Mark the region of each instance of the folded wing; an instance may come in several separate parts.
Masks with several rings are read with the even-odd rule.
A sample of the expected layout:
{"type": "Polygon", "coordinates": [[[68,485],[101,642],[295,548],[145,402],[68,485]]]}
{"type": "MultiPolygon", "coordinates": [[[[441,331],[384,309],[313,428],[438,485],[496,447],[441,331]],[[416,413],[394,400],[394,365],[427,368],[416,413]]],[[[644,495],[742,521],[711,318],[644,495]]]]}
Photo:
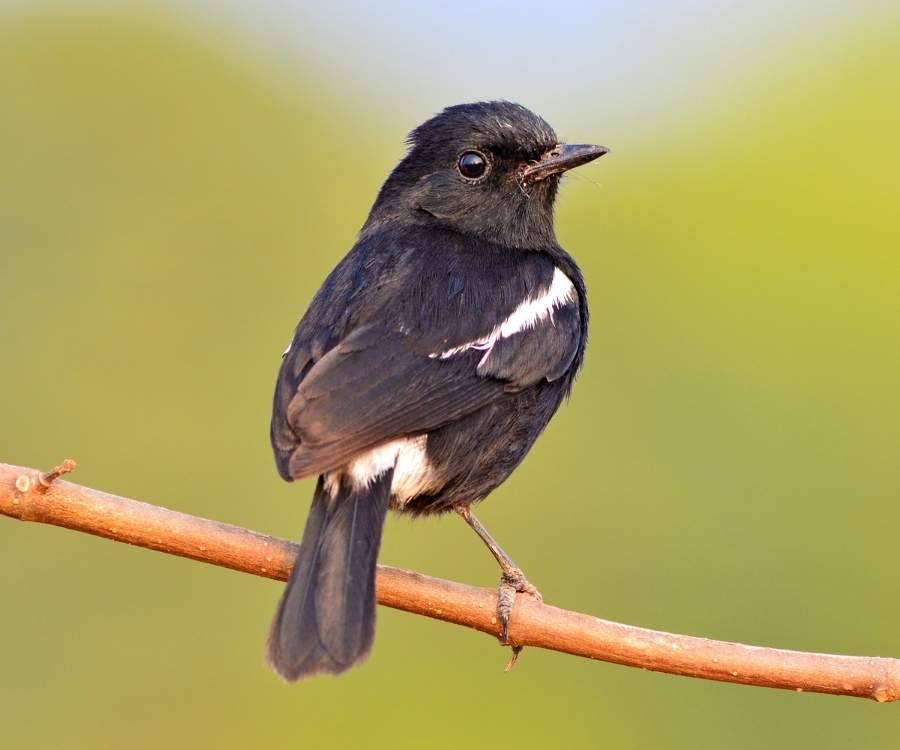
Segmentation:
{"type": "Polygon", "coordinates": [[[327,336],[313,337],[314,344],[298,345],[286,355],[279,378],[272,432],[280,472],[287,480],[334,471],[368,449],[400,437],[425,433],[457,420],[515,392],[566,375],[582,346],[578,296],[569,280],[557,270],[548,284],[529,295],[508,315],[487,331],[477,331],[472,340],[445,350],[422,352],[422,342],[405,333],[402,325],[390,329],[376,324],[361,325],[336,342],[327,342],[327,336]]]}

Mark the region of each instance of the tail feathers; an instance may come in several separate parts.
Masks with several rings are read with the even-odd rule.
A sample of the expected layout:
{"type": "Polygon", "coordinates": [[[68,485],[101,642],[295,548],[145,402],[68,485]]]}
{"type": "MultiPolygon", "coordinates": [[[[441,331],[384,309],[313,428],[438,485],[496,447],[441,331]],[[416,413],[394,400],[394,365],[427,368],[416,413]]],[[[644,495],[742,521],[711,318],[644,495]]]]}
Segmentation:
{"type": "Polygon", "coordinates": [[[319,478],[297,559],[273,621],[267,646],[267,658],[272,667],[286,680],[293,681],[318,672],[339,674],[365,658],[373,644],[375,619],[375,577],[377,556],[390,497],[390,488],[393,471],[389,470],[364,489],[353,488],[347,479],[341,479],[334,496],[325,488],[323,478],[319,478]]]}

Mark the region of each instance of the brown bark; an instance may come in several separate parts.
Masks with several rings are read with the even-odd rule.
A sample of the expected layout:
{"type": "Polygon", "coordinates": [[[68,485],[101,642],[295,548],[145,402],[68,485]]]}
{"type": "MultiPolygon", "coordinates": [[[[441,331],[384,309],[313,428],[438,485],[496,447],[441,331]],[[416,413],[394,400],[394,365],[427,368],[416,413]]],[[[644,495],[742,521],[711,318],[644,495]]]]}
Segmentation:
{"type": "MultiPolygon", "coordinates": [[[[615,623],[584,614],[560,609],[519,595],[510,624],[510,641],[516,645],[540,647],[589,658],[667,673],[742,684],[863,697],[882,702],[900,700],[900,659],[834,655],[758,647],[656,631],[615,623]]],[[[0,463],[0,513],[16,519],[56,525],[277,580],[287,580],[297,549],[296,544],[237,527],[101,492],[57,479],[75,466],[69,461],[48,474],[0,463]]],[[[497,636],[496,591],[439,579],[388,566],[378,566],[377,597],[382,605],[472,628],[497,636]]]]}

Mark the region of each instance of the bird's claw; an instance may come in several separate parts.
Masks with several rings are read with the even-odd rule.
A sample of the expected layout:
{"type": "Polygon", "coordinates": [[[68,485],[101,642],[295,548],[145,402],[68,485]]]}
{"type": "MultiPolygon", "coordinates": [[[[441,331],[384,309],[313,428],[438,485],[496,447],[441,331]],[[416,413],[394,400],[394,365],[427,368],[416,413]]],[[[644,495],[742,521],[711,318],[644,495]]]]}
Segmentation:
{"type": "Polygon", "coordinates": [[[516,593],[525,593],[531,596],[541,603],[543,598],[540,592],[525,576],[521,569],[516,568],[502,573],[501,578],[501,586],[506,585],[511,587],[516,593]]]}
{"type": "MultiPolygon", "coordinates": [[[[541,603],[543,598],[539,590],[532,584],[528,580],[519,568],[506,570],[502,573],[498,590],[498,598],[497,613],[500,626],[499,639],[502,646],[509,646],[509,621],[515,602],[516,593],[526,593],[541,603]]],[[[512,667],[521,650],[522,646],[513,646],[513,654],[506,667],[506,672],[512,667]]]]}

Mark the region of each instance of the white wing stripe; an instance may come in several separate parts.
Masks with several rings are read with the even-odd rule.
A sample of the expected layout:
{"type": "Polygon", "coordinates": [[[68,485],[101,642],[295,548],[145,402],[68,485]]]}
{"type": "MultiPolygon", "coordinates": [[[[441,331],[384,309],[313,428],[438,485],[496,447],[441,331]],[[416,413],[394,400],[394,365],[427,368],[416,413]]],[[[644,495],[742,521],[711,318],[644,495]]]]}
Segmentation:
{"type": "Polygon", "coordinates": [[[484,363],[497,341],[511,336],[522,331],[531,329],[549,318],[552,322],[555,311],[566,304],[576,300],[575,288],[571,281],[559,268],[555,268],[550,287],[538,297],[525,299],[507,318],[498,325],[484,338],[437,353],[432,353],[429,357],[445,359],[471,349],[486,351],[479,364],[484,363]]]}

